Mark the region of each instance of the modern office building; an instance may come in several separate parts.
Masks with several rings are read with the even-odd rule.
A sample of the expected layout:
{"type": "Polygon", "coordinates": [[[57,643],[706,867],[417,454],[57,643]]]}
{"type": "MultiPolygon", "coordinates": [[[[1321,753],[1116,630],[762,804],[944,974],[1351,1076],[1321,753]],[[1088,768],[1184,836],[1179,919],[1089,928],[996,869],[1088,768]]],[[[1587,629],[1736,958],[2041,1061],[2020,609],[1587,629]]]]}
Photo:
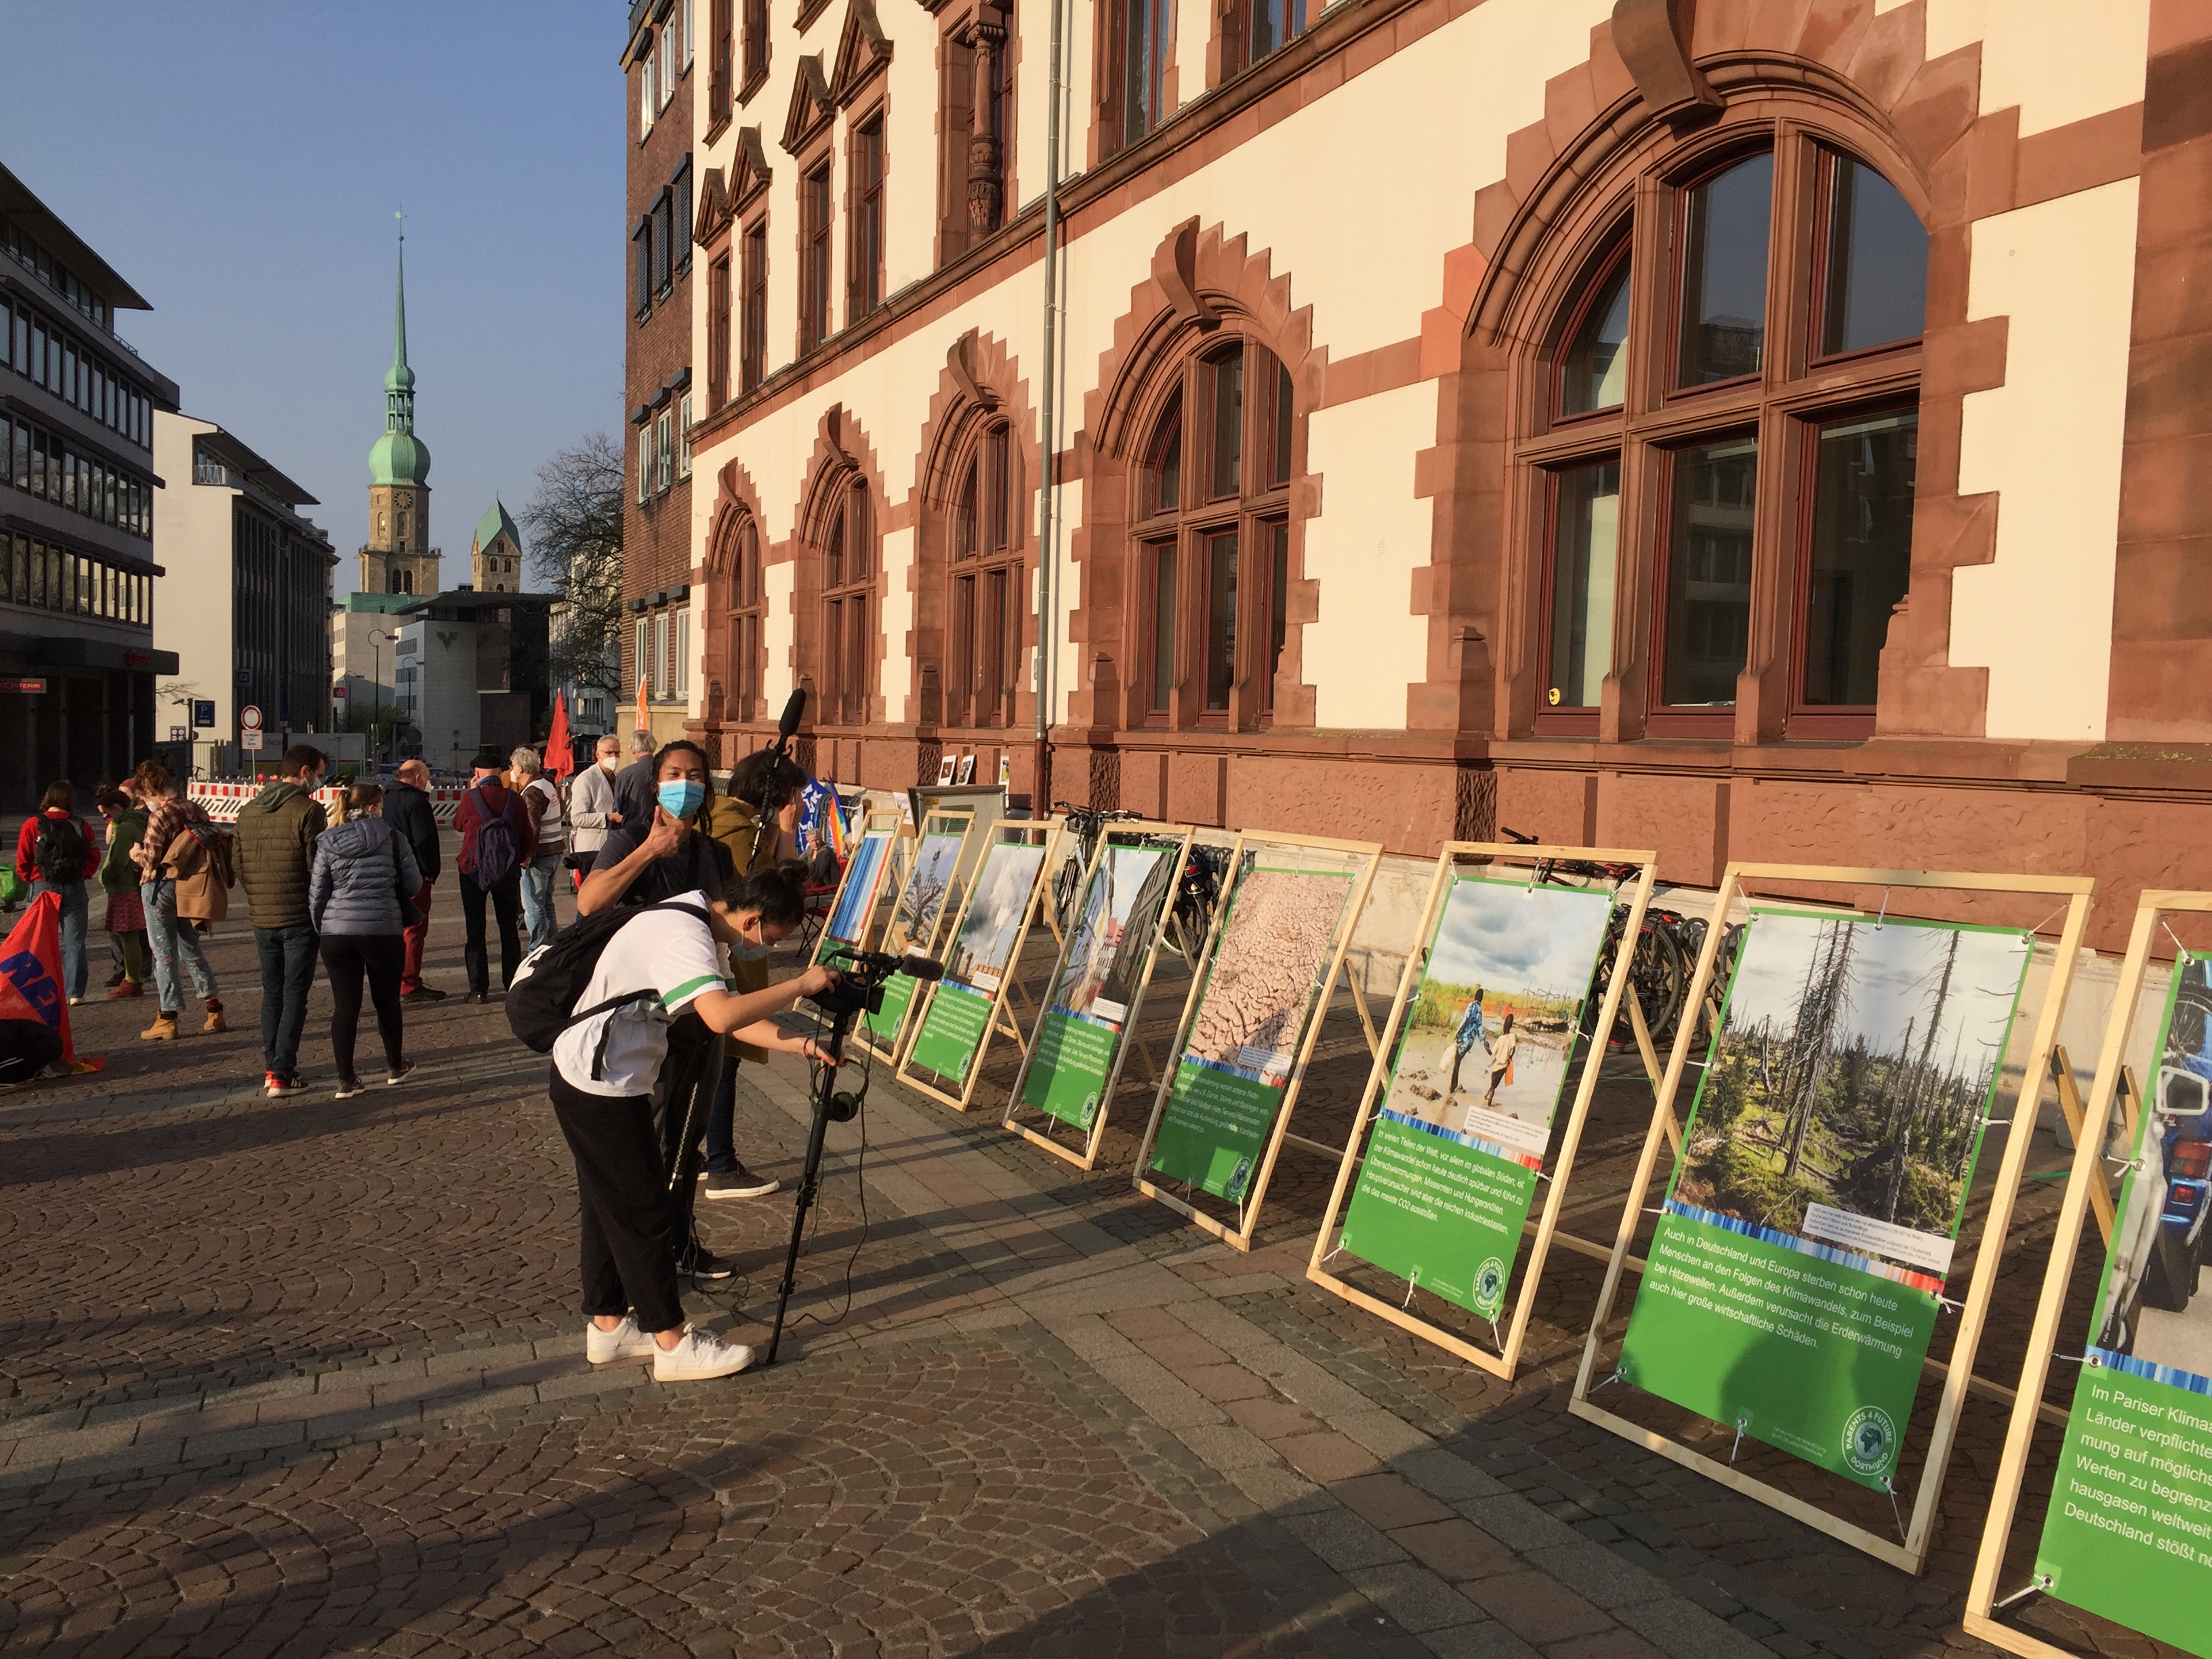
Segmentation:
{"type": "Polygon", "coordinates": [[[332,727],[331,574],[337,558],[325,532],[300,513],[316,499],[232,434],[213,422],[159,410],[155,417],[155,523],[164,567],[155,586],[156,641],[175,660],[159,685],[166,739],[174,741],[181,726],[194,744],[194,766],[205,773],[252,769],[256,757],[273,760],[295,734],[329,731],[332,727]],[[264,748],[247,750],[240,715],[248,707],[258,710],[264,748]],[[213,725],[193,726],[192,707],[212,703],[213,725]]]}
{"type": "Polygon", "coordinates": [[[550,595],[481,592],[464,588],[411,601],[391,617],[399,634],[394,649],[395,700],[399,722],[395,754],[421,757],[435,769],[465,771],[479,745],[492,744],[505,751],[522,744],[543,742],[550,726],[551,702],[548,659],[550,595]]]}
{"type": "Polygon", "coordinates": [[[1668,878],[1710,883],[1729,858],[2096,872],[2108,935],[2139,885],[2212,884],[2212,611],[2194,601],[2212,536],[2211,20],[2178,0],[2055,8],[1942,0],[1797,0],[1690,6],[1667,0],[1262,0],[1215,8],[1074,0],[1066,18],[1060,258],[1045,259],[1052,2],[811,0],[791,10],[706,0],[705,83],[691,130],[698,174],[693,725],[731,755],[757,744],[791,687],[808,685],[815,769],[885,786],[933,775],[940,751],[1011,757],[1014,789],[1179,819],[1370,836],[1410,852],[1510,827],[1559,841],[1658,847],[1668,878]],[[1031,770],[1039,647],[1051,734],[1049,781],[1031,770]]]}
{"type": "Polygon", "coordinates": [[[337,704],[335,716],[355,730],[365,720],[372,738],[371,758],[387,753],[397,732],[394,694],[398,620],[392,613],[414,601],[405,593],[354,592],[335,601],[331,607],[332,688],[337,704]]]}
{"type": "Polygon", "coordinates": [[[156,647],[155,412],[176,408],[178,386],[146,364],[114,329],[118,310],[149,308],[148,301],[6,167],[0,167],[0,431],[9,447],[0,467],[0,812],[32,810],[46,783],[66,777],[86,799],[92,785],[128,772],[158,738],[155,676],[176,672],[174,655],[156,647]]]}
{"type": "Polygon", "coordinates": [[[663,740],[684,733],[691,701],[693,526],[689,430],[696,408],[690,369],[695,322],[692,218],[696,0],[636,0],[630,11],[623,65],[629,88],[626,198],[630,242],[625,381],[630,471],[623,528],[625,629],[623,684],[631,703],[641,680],[645,683],[651,728],[663,740]]]}

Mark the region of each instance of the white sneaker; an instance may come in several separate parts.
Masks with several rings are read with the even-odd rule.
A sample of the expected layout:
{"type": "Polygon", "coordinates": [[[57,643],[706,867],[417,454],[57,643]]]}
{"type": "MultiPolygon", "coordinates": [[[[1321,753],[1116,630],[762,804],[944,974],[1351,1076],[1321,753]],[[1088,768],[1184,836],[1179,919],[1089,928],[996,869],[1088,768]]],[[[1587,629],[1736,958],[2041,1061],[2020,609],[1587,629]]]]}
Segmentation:
{"type": "Polygon", "coordinates": [[[654,1342],[653,1365],[656,1382],[701,1380],[734,1374],[750,1367],[756,1356],[750,1346],[728,1343],[711,1332],[690,1327],[673,1349],[662,1349],[654,1342]]]}
{"type": "Polygon", "coordinates": [[[640,1330],[632,1314],[624,1314],[621,1323],[612,1330],[603,1330],[592,1321],[586,1322],[586,1355],[592,1365],[651,1358],[659,1350],[653,1336],[640,1330]]]}

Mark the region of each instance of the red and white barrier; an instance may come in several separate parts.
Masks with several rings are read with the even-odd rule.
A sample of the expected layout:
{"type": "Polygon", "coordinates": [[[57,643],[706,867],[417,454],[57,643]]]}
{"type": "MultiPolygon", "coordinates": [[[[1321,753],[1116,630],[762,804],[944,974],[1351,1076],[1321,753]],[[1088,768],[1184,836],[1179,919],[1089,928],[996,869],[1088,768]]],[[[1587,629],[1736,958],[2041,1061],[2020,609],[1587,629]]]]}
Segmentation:
{"type": "MultiPolygon", "coordinates": [[[[188,785],[188,798],[204,806],[212,822],[234,823],[246,804],[269,785],[262,781],[235,782],[191,781],[188,785]]],[[[466,791],[458,788],[434,787],[426,792],[430,797],[434,820],[442,826],[451,826],[459,804],[466,791]]],[[[315,798],[324,805],[326,811],[335,819],[345,790],[341,786],[327,785],[315,791],[315,798]]]]}

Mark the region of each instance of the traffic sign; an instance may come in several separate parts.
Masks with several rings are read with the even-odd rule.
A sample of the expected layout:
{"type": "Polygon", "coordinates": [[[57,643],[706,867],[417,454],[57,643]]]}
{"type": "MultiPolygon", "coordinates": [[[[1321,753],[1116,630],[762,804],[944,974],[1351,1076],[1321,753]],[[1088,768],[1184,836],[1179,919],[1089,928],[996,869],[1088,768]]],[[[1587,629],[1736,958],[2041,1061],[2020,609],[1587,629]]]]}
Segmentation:
{"type": "Polygon", "coordinates": [[[257,728],[248,728],[240,733],[240,748],[248,751],[258,751],[264,747],[264,732],[257,728]]]}
{"type": "Polygon", "coordinates": [[[248,704],[241,709],[239,718],[241,727],[248,731],[257,731],[263,726],[262,711],[256,706],[248,704]]]}
{"type": "Polygon", "coordinates": [[[0,679],[0,692],[40,695],[48,690],[48,681],[43,678],[11,678],[0,679]]]}
{"type": "Polygon", "coordinates": [[[195,728],[211,729],[216,725],[215,699],[195,699],[191,702],[191,725],[195,728]]]}
{"type": "Polygon", "coordinates": [[[187,727],[180,726],[172,726],[168,728],[169,735],[168,742],[176,743],[189,741],[187,727]]]}

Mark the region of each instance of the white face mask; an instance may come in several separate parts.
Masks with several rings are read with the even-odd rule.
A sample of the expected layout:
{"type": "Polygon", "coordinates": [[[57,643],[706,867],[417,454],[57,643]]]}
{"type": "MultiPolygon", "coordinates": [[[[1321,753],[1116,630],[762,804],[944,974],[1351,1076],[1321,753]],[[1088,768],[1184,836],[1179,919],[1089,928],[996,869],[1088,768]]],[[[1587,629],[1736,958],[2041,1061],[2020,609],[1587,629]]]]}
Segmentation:
{"type": "Polygon", "coordinates": [[[730,954],[734,961],[755,961],[763,959],[771,955],[774,946],[767,943],[750,941],[741,934],[730,945],[730,954]]]}
{"type": "Polygon", "coordinates": [[[599,757],[599,763],[603,769],[611,773],[616,771],[618,766],[618,756],[610,755],[599,757]]]}

